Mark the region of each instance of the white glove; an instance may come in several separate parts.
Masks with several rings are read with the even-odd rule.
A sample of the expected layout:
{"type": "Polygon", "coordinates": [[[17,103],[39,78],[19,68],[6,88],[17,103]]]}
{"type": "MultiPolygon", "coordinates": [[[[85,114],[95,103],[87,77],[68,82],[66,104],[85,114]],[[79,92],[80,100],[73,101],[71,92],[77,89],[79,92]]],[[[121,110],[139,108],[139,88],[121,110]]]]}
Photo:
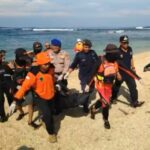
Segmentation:
{"type": "Polygon", "coordinates": [[[68,71],[64,76],[65,81],[67,78],[68,80],[68,78],[70,74],[68,71]]]}
{"type": "Polygon", "coordinates": [[[15,111],[16,107],[16,102],[14,102],[10,105],[9,109],[9,113],[8,113],[10,117],[15,111]]]}
{"type": "Polygon", "coordinates": [[[17,85],[16,89],[17,88],[18,91],[21,87],[20,85],[17,85]]]}
{"type": "Polygon", "coordinates": [[[55,85],[55,87],[59,90],[57,91],[61,91],[61,86],[58,84],[55,85]]]}
{"type": "Polygon", "coordinates": [[[57,81],[61,81],[63,78],[63,74],[62,74],[58,76],[57,81]]]}
{"type": "Polygon", "coordinates": [[[90,88],[89,85],[86,85],[85,88],[85,92],[89,92],[90,88]]]}

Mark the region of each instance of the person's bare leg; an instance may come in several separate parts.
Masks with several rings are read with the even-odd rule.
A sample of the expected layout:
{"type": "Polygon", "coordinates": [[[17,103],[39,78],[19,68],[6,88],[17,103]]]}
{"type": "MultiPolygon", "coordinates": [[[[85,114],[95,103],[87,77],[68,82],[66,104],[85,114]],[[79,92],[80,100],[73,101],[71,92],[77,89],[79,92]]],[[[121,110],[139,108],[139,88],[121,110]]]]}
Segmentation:
{"type": "Polygon", "coordinates": [[[35,129],[39,128],[41,126],[39,125],[38,125],[32,121],[34,111],[33,106],[33,104],[29,104],[28,107],[28,111],[29,115],[28,113],[29,116],[28,121],[28,125],[29,125],[35,129]]]}
{"type": "Polygon", "coordinates": [[[24,116],[24,112],[22,108],[22,106],[17,106],[17,110],[19,111],[19,114],[17,118],[16,119],[17,121],[21,120],[24,116]]]}
{"type": "Polygon", "coordinates": [[[33,104],[29,104],[28,107],[28,114],[29,115],[28,118],[29,116],[28,121],[29,125],[32,121],[33,115],[33,104]]]}

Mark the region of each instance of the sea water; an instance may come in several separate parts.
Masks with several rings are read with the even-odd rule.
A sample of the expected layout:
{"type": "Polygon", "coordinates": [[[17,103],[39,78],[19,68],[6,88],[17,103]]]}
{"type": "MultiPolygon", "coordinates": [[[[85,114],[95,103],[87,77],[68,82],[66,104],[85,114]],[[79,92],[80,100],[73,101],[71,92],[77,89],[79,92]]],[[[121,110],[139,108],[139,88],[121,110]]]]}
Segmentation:
{"type": "Polygon", "coordinates": [[[6,59],[13,59],[14,57],[14,52],[16,48],[24,48],[28,50],[32,50],[32,48],[33,42],[38,41],[42,43],[44,48],[44,42],[49,42],[50,44],[51,39],[56,38],[60,39],[62,43],[62,49],[66,50],[70,55],[72,59],[73,58],[75,54],[73,50],[74,45],[76,41],[78,38],[83,39],[88,39],[92,41],[93,45],[92,49],[94,49],[98,54],[102,54],[104,49],[108,43],[113,43],[119,46],[119,37],[122,35],[128,35],[129,37],[130,46],[132,46],[134,53],[146,51],[150,50],[150,29],[148,28],[127,28],[109,29],[105,29],[91,28],[87,29],[83,28],[69,28],[71,29],[61,28],[63,29],[55,28],[16,28],[0,27],[0,49],[5,49],[7,52],[6,59]]]}

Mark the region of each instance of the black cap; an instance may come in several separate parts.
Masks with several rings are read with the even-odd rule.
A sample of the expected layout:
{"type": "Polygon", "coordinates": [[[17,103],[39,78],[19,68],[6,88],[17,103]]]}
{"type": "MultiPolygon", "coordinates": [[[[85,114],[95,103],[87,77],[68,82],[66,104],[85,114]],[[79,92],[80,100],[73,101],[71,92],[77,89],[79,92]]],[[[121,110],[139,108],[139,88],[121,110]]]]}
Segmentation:
{"type": "Polygon", "coordinates": [[[107,44],[106,48],[103,50],[107,53],[111,53],[118,52],[118,49],[116,45],[109,43],[111,44],[107,44]]]}
{"type": "Polygon", "coordinates": [[[83,42],[83,45],[88,45],[86,46],[92,47],[92,42],[90,40],[86,39],[85,39],[81,42],[83,42]]]}
{"type": "Polygon", "coordinates": [[[120,37],[120,42],[124,42],[129,43],[129,39],[127,35],[124,35],[120,37]]]}

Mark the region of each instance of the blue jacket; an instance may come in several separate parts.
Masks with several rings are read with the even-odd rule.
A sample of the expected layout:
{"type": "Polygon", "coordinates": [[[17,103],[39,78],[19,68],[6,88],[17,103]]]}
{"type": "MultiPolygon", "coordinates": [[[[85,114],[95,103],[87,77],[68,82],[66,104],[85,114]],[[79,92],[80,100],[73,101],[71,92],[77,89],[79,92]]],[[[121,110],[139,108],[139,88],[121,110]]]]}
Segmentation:
{"type": "Polygon", "coordinates": [[[92,73],[93,73],[93,69],[92,71],[93,65],[95,65],[99,59],[97,55],[94,50],[90,50],[89,52],[85,53],[86,52],[81,52],[77,53],[70,67],[71,69],[75,69],[75,68],[79,67],[79,78],[81,82],[81,84],[87,84],[91,81],[89,81],[92,73]]]}

